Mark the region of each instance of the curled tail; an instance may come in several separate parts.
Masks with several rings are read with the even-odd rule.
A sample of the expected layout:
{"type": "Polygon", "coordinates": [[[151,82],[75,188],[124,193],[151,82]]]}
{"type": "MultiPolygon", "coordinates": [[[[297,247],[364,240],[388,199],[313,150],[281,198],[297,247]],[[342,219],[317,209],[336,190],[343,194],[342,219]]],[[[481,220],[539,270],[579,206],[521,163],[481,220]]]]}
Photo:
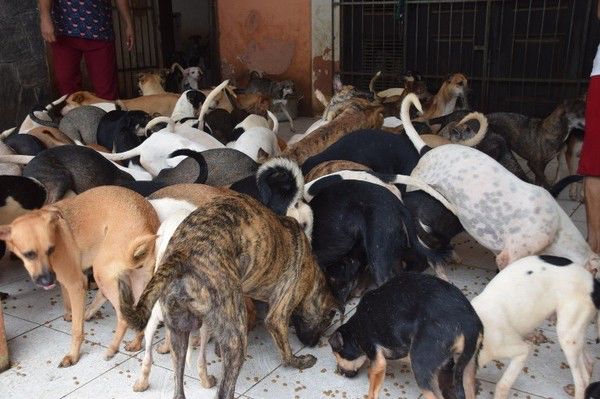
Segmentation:
{"type": "Polygon", "coordinates": [[[369,91],[375,95],[376,95],[374,88],[374,85],[376,81],[381,75],[381,71],[378,71],[372,78],[369,84],[369,91]]]}
{"type": "Polygon", "coordinates": [[[279,158],[273,158],[261,165],[256,174],[256,181],[258,193],[261,202],[278,214],[285,215],[289,207],[299,202],[303,195],[304,191],[304,179],[301,171],[297,163],[286,158],[277,157],[279,158]]]}
{"type": "Polygon", "coordinates": [[[461,125],[465,124],[468,120],[477,120],[480,126],[478,132],[472,137],[466,140],[461,141],[457,143],[466,146],[473,147],[477,145],[482,141],[486,134],[488,129],[488,121],[486,117],[482,114],[478,112],[472,112],[465,116],[458,124],[461,125]]]}
{"type": "Polygon", "coordinates": [[[206,183],[208,176],[208,166],[204,157],[201,152],[194,151],[189,149],[179,149],[170,154],[168,158],[172,158],[178,156],[185,156],[194,159],[198,164],[199,169],[199,173],[197,178],[194,183],[206,183]]]}
{"type": "Polygon", "coordinates": [[[198,125],[199,129],[203,130],[204,123],[204,119],[211,105],[215,98],[228,84],[230,80],[226,80],[212,90],[208,95],[203,103],[199,114],[198,121],[198,125]]]}
{"type": "Polygon", "coordinates": [[[573,183],[579,182],[583,180],[583,176],[577,175],[572,175],[564,178],[559,181],[552,186],[549,191],[550,192],[552,196],[556,198],[567,186],[573,183]]]}
{"type": "Polygon", "coordinates": [[[178,253],[172,254],[164,258],[162,263],[156,271],[145,288],[136,306],[134,304],[134,299],[132,291],[128,281],[124,276],[120,276],[119,281],[119,294],[120,310],[129,326],[137,331],[143,331],[151,315],[152,309],[162,293],[166,285],[176,279],[181,273],[185,260],[178,253]]]}
{"type": "Polygon", "coordinates": [[[449,210],[455,215],[457,215],[457,208],[448,201],[442,194],[437,191],[427,183],[417,178],[411,176],[401,175],[395,175],[375,174],[385,182],[395,184],[403,184],[414,187],[425,192],[430,195],[441,203],[445,207],[449,210]]]}
{"type": "Polygon", "coordinates": [[[158,116],[149,121],[144,128],[146,132],[146,138],[149,134],[147,133],[153,128],[160,123],[167,123],[168,131],[170,132],[174,132],[174,126],[175,122],[174,121],[171,117],[165,116],[158,116]]]}
{"type": "Polygon", "coordinates": [[[411,105],[414,105],[420,113],[424,113],[420,102],[417,96],[413,93],[408,93],[401,103],[401,108],[400,117],[406,133],[420,155],[422,155],[430,149],[418,134],[413,125],[410,118],[410,109],[411,105]]]}
{"type": "Polygon", "coordinates": [[[309,202],[321,191],[332,184],[341,180],[353,180],[362,181],[382,186],[386,188],[394,194],[398,199],[402,201],[402,197],[399,189],[392,184],[387,183],[380,179],[377,174],[369,171],[359,170],[342,170],[322,176],[304,185],[304,197],[305,201],[309,202]]]}

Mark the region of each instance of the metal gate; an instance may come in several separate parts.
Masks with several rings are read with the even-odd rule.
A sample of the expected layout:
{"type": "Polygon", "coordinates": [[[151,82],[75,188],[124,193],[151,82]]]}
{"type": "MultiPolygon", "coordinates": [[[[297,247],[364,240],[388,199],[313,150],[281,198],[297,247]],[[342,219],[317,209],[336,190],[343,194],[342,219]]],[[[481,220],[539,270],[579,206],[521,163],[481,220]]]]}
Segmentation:
{"type": "Polygon", "coordinates": [[[510,111],[540,116],[547,114],[561,100],[582,94],[586,89],[593,58],[596,52],[600,30],[595,18],[595,0],[362,0],[341,0],[333,2],[333,37],[339,37],[339,66],[343,81],[365,88],[373,74],[380,69],[384,72],[383,79],[378,83],[380,88],[400,85],[400,76],[405,71],[417,71],[426,79],[432,92],[449,73],[459,72],[466,73],[471,88],[470,101],[472,106],[483,111],[510,111]]]}

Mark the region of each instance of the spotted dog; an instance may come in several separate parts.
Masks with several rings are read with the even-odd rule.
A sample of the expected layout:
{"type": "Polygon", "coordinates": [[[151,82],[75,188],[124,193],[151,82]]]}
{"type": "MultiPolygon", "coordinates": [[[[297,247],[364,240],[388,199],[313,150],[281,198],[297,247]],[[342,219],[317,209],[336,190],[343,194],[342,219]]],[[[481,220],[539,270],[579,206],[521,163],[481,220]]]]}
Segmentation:
{"type": "Polygon", "coordinates": [[[257,201],[245,195],[232,193],[208,202],[189,215],[175,231],[158,268],[135,307],[128,283],[124,279],[120,284],[120,307],[127,320],[138,330],[142,330],[148,322],[154,303],[159,299],[163,306],[164,320],[170,334],[175,370],[175,398],[184,399],[183,383],[185,359],[190,333],[205,323],[213,333],[221,350],[223,365],[223,374],[218,393],[218,399],[230,399],[234,397],[236,381],[243,363],[247,347],[246,316],[244,296],[268,303],[269,309],[265,319],[265,324],[279,350],[285,365],[301,369],[313,366],[317,360],[311,355],[296,356],[292,352],[288,338],[290,320],[301,342],[310,346],[315,345],[333,317],[338,306],[329,290],[312,254],[310,244],[298,223],[290,218],[276,215],[257,201]]]}
{"type": "Polygon", "coordinates": [[[541,187],[523,182],[490,157],[473,148],[454,144],[449,144],[432,149],[426,146],[412,125],[409,114],[411,103],[421,112],[421,105],[416,96],[409,94],[402,103],[401,117],[407,134],[419,154],[420,159],[410,175],[425,182],[441,193],[457,210],[457,216],[466,231],[483,246],[498,253],[496,263],[500,269],[521,258],[538,253],[560,256],[566,256],[590,270],[597,270],[600,266],[600,257],[593,252],[574,224],[548,191],[541,187]]]}

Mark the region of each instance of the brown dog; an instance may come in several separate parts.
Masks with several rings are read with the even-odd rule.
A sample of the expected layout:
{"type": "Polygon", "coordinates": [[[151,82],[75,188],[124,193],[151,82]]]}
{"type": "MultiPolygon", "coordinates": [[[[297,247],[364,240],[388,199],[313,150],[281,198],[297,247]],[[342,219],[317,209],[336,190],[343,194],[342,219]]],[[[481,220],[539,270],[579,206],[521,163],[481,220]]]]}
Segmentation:
{"type": "Polygon", "coordinates": [[[370,101],[359,98],[355,98],[347,102],[343,110],[337,117],[325,125],[319,128],[301,140],[293,144],[288,146],[281,156],[295,160],[298,164],[302,164],[308,158],[324,150],[345,135],[356,130],[364,128],[380,128],[383,123],[382,106],[378,105],[373,105],[370,101]]]}
{"type": "MultiPolygon", "coordinates": [[[[34,282],[46,289],[53,288],[57,280],[60,284],[65,308],[65,320],[72,320],[72,337],[70,350],[60,363],[58,367],[67,367],[76,363],[80,355],[80,347],[84,339],[83,326],[87,281],[83,271],[91,266],[99,291],[96,298],[106,296],[115,307],[117,315],[117,328],[112,342],[106,352],[106,359],[111,358],[117,351],[127,327],[118,306],[117,276],[129,279],[137,298],[151,276],[154,265],[154,252],[155,234],[158,227],[158,219],[152,206],[138,194],[122,187],[104,186],[89,190],[75,197],[69,198],[18,217],[9,225],[0,226],[0,239],[6,241],[7,248],[21,259],[34,282]]],[[[140,350],[142,337],[139,333],[135,340],[125,347],[129,350],[140,350]]]]}
{"type": "Polygon", "coordinates": [[[34,136],[40,140],[44,144],[46,148],[50,148],[62,145],[75,144],[72,139],[58,129],[52,127],[38,126],[28,131],[27,134],[34,136]]]}
{"type": "Polygon", "coordinates": [[[130,99],[120,99],[115,102],[122,110],[129,111],[140,110],[152,115],[171,116],[180,95],[173,93],[163,93],[159,94],[146,95],[130,99]]]}
{"type": "Polygon", "coordinates": [[[434,97],[430,105],[426,105],[424,113],[414,120],[419,121],[423,121],[445,115],[449,114],[456,110],[456,103],[458,98],[462,98],[464,102],[463,106],[466,105],[466,91],[468,88],[468,81],[464,74],[456,73],[449,76],[444,82],[434,97]]]}
{"type": "Polygon", "coordinates": [[[247,196],[231,192],[231,194],[213,199],[190,214],[179,226],[172,237],[160,265],[135,307],[128,282],[122,280],[119,284],[122,311],[128,321],[139,330],[143,329],[149,318],[152,307],[157,300],[161,300],[165,323],[171,334],[175,374],[175,398],[184,399],[183,382],[186,352],[190,332],[205,323],[213,332],[221,351],[223,363],[223,374],[218,395],[219,399],[233,399],[235,386],[246,353],[247,341],[244,295],[268,303],[269,307],[265,323],[286,365],[302,369],[313,366],[316,360],[312,355],[294,356],[288,340],[289,322],[293,322],[298,337],[305,345],[315,345],[329,324],[338,306],[326,286],[326,281],[311,252],[310,244],[297,222],[290,218],[276,215],[257,201],[247,196]]]}
{"type": "Polygon", "coordinates": [[[164,79],[160,74],[156,73],[148,72],[138,73],[138,87],[142,95],[143,96],[166,93],[163,87],[164,83],[164,79]]]}

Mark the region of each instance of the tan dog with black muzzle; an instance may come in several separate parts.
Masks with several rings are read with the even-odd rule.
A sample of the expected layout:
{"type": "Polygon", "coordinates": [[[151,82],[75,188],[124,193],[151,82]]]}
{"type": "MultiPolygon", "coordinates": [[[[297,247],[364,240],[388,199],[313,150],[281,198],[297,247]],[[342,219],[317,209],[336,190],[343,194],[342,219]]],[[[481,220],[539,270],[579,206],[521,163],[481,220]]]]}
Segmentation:
{"type": "MultiPolygon", "coordinates": [[[[87,280],[83,271],[91,267],[99,290],[90,309],[95,309],[94,303],[103,302],[106,295],[116,309],[117,327],[113,339],[106,352],[106,359],[112,358],[117,351],[128,325],[122,317],[118,305],[118,276],[129,279],[137,298],[151,277],[153,268],[155,235],[159,223],[154,209],[142,196],[125,188],[112,186],[103,186],[91,189],[77,196],[63,200],[21,216],[8,225],[0,226],[0,239],[6,241],[7,248],[21,259],[34,282],[46,290],[54,287],[57,280],[60,285],[65,308],[64,320],[72,320],[72,337],[70,350],[60,362],[59,367],[69,367],[79,360],[81,345],[84,339],[83,325],[84,317],[90,319],[95,312],[84,312],[87,280]]],[[[131,351],[141,349],[142,334],[138,334],[135,340],[125,347],[131,351]]]]}
{"type": "Polygon", "coordinates": [[[218,395],[219,399],[233,399],[237,379],[245,357],[247,344],[245,296],[268,303],[269,309],[265,319],[265,324],[281,354],[285,365],[303,369],[313,366],[317,359],[310,355],[297,356],[292,353],[288,337],[290,319],[294,324],[296,333],[303,344],[314,346],[330,323],[338,307],[313,256],[309,241],[296,221],[288,217],[277,215],[251,197],[232,192],[227,195],[216,197],[193,212],[180,224],[171,239],[159,266],[136,306],[128,282],[123,280],[119,283],[122,313],[130,324],[140,331],[146,326],[155,302],[161,300],[165,324],[170,331],[175,373],[175,398],[184,399],[183,383],[185,360],[190,332],[205,323],[216,339],[222,355],[223,373],[218,395]]]}

